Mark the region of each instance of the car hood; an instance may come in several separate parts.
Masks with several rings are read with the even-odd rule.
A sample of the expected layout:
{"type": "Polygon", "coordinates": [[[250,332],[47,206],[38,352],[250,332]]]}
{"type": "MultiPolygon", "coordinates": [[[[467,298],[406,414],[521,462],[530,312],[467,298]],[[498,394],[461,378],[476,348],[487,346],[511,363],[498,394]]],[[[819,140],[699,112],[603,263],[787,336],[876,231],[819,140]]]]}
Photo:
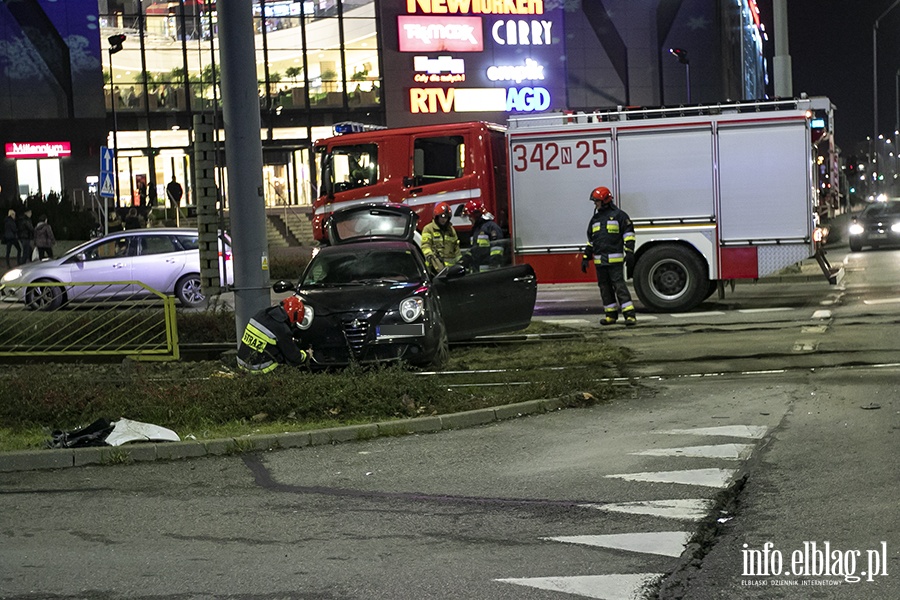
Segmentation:
{"type": "Polygon", "coordinates": [[[13,281],[30,281],[33,277],[41,275],[48,270],[56,268],[62,265],[64,261],[63,257],[34,262],[30,262],[14,267],[10,271],[17,269],[20,271],[21,275],[13,281]]]}
{"type": "Polygon", "coordinates": [[[406,283],[353,285],[343,285],[339,287],[319,287],[301,288],[295,293],[314,308],[317,316],[350,312],[382,312],[394,308],[401,300],[412,295],[418,290],[424,287],[421,283],[406,283]]]}

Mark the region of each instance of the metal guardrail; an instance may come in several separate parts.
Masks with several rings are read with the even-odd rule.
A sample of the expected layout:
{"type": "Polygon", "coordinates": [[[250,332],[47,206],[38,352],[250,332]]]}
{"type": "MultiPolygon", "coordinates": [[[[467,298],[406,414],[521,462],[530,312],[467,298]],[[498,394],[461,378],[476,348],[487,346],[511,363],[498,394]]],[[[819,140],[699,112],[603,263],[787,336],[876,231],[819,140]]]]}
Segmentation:
{"type": "Polygon", "coordinates": [[[0,357],[58,357],[121,356],[141,360],[174,361],[180,358],[174,297],[168,296],[137,281],[60,283],[46,282],[3,286],[4,305],[0,310],[0,357]],[[9,305],[11,294],[15,294],[16,304],[9,305]]]}

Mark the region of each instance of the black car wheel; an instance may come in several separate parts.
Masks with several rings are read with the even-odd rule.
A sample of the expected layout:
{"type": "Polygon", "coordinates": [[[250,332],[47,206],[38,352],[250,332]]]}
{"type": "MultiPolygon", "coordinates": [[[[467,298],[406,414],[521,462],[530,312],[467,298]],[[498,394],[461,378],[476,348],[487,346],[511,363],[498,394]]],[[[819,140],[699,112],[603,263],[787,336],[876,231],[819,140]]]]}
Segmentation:
{"type": "Polygon", "coordinates": [[[693,251],[679,245],[661,245],[649,249],[640,257],[636,266],[634,281],[635,290],[642,303],[651,310],[677,312],[690,310],[708,297],[708,293],[712,288],[702,259],[693,251]]]}
{"type": "MultiPolygon", "coordinates": [[[[25,294],[25,304],[28,309],[33,310],[43,310],[47,311],[59,309],[63,302],[63,288],[58,286],[41,286],[37,285],[32,287],[27,288],[25,294]]],[[[36,281],[35,283],[48,283],[52,281],[44,279],[36,281]]]]}
{"type": "Polygon", "coordinates": [[[851,237],[849,241],[849,247],[852,252],[860,252],[863,248],[861,241],[857,238],[853,238],[851,237]]]}
{"type": "Polygon", "coordinates": [[[449,360],[449,344],[446,330],[442,328],[442,330],[437,349],[432,360],[431,365],[432,369],[437,370],[443,369],[447,364],[449,360]]]}
{"type": "Polygon", "coordinates": [[[200,276],[197,274],[191,274],[185,276],[178,280],[175,286],[175,294],[183,306],[191,308],[196,308],[204,305],[206,298],[202,293],[200,276]]]}

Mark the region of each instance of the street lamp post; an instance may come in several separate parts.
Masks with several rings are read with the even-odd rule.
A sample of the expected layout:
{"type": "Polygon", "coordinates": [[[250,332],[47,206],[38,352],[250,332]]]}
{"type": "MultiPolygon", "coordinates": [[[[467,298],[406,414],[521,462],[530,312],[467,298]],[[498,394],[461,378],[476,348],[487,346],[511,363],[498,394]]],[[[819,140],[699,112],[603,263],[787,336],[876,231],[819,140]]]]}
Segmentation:
{"type": "Polygon", "coordinates": [[[110,103],[112,108],[113,122],[113,144],[114,148],[113,159],[113,163],[115,174],[114,180],[115,196],[115,204],[118,209],[120,203],[119,182],[118,156],[117,127],[117,100],[115,90],[112,55],[122,50],[124,41],[127,37],[123,34],[118,34],[108,37],[109,46],[110,82],[110,103]]]}
{"type": "MultiPolygon", "coordinates": [[[[687,51],[680,48],[670,48],[669,53],[676,57],[680,63],[685,65],[686,71],[686,84],[687,104],[691,104],[690,72],[690,65],[687,51]]],[[[900,0],[896,1],[900,3],[900,0]]]]}
{"type": "Polygon", "coordinates": [[[892,10],[900,3],[900,0],[895,0],[888,9],[885,10],[875,21],[873,25],[873,92],[873,117],[874,123],[873,136],[873,140],[878,139],[878,98],[877,43],[877,34],[880,21],[892,10]]]}

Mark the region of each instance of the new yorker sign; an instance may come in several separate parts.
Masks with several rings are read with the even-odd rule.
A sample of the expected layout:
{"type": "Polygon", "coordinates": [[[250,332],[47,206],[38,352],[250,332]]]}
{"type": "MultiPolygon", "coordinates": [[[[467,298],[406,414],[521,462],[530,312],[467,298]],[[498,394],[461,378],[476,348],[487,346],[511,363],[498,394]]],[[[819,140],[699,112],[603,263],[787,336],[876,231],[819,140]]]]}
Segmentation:
{"type": "Polygon", "coordinates": [[[543,0],[406,0],[405,5],[381,9],[386,18],[392,19],[391,10],[396,10],[398,63],[391,69],[403,80],[407,114],[442,114],[471,112],[530,113],[565,107],[565,56],[562,3],[550,2],[550,9],[543,0]]]}

